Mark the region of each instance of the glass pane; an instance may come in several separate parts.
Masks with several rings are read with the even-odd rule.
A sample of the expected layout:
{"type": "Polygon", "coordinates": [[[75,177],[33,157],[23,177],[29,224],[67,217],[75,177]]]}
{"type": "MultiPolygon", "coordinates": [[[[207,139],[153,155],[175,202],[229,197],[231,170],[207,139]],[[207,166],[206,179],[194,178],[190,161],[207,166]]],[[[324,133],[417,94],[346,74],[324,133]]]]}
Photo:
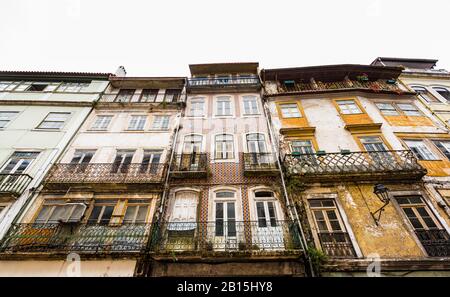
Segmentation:
{"type": "Polygon", "coordinates": [[[262,202],[258,202],[256,203],[257,211],[258,223],[258,227],[266,227],[267,225],[266,220],[266,216],[264,207],[264,203],[262,202]]]}
{"type": "Polygon", "coordinates": [[[139,206],[139,208],[136,219],[136,223],[145,223],[146,221],[148,210],[148,206],[139,206]]]}
{"type": "Polygon", "coordinates": [[[35,223],[45,223],[48,217],[53,206],[43,206],[43,207],[39,213],[35,221],[35,223]]]}
{"type": "Polygon", "coordinates": [[[114,206],[105,206],[104,209],[100,222],[101,223],[109,223],[110,220],[112,216],[114,208],[114,206]]]}
{"type": "Polygon", "coordinates": [[[137,206],[128,206],[126,210],[126,212],[123,221],[125,223],[132,223],[135,217],[136,212],[137,208],[137,206]]]}
{"type": "Polygon", "coordinates": [[[94,207],[88,220],[89,223],[95,223],[99,220],[98,219],[103,207],[101,206],[94,206],[94,207]]]}

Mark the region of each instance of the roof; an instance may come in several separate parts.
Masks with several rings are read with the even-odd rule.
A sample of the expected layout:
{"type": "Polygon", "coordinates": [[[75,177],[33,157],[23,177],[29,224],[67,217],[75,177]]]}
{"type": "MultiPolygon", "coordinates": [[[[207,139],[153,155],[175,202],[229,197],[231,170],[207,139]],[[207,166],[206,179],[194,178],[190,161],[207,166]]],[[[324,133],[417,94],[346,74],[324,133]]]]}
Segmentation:
{"type": "Polygon", "coordinates": [[[186,81],[186,77],[125,77],[111,76],[110,81],[112,86],[118,88],[169,88],[182,89],[184,86],[186,81]]]}
{"type": "Polygon", "coordinates": [[[257,74],[258,72],[259,62],[232,62],[230,63],[220,63],[198,64],[189,64],[191,75],[200,75],[234,73],[248,73],[257,74]]]}
{"type": "Polygon", "coordinates": [[[96,79],[101,80],[106,80],[115,75],[111,73],[103,73],[81,72],[71,72],[49,71],[0,71],[0,78],[5,79],[26,79],[33,80],[37,79],[56,80],[92,80],[96,79]]]}
{"type": "Polygon", "coordinates": [[[371,64],[371,65],[380,66],[403,66],[408,68],[423,69],[431,69],[435,67],[438,60],[436,59],[430,59],[408,58],[385,57],[377,57],[371,64]]]}
{"type": "Polygon", "coordinates": [[[352,64],[340,64],[336,65],[329,65],[315,66],[291,68],[268,69],[264,69],[260,72],[263,80],[305,80],[309,81],[312,77],[317,80],[324,81],[337,81],[342,80],[347,76],[351,79],[355,79],[357,75],[367,74],[370,79],[396,79],[402,73],[403,67],[396,67],[376,66],[352,64]]]}

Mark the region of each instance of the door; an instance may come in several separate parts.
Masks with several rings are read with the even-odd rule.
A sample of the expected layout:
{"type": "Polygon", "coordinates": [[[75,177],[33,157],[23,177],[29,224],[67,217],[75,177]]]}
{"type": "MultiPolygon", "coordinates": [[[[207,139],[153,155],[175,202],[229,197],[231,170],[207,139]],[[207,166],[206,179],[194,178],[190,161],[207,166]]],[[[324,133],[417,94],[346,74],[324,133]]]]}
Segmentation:
{"type": "Polygon", "coordinates": [[[123,173],[127,173],[133,157],[134,153],[134,151],[128,150],[118,150],[111,170],[111,173],[116,173],[120,172],[123,173]]]}
{"type": "Polygon", "coordinates": [[[274,198],[273,192],[262,191],[262,192],[255,192],[255,202],[257,221],[252,223],[252,230],[253,244],[256,244],[260,249],[269,250],[275,250],[284,249],[284,242],[282,224],[277,217],[277,202],[274,198]]]}
{"type": "Polygon", "coordinates": [[[8,183],[9,184],[13,183],[19,178],[19,174],[23,174],[26,170],[36,158],[39,153],[37,152],[14,152],[13,154],[3,167],[0,172],[0,185],[8,183]]]}
{"type": "Polygon", "coordinates": [[[149,151],[144,151],[144,156],[142,162],[140,166],[140,172],[143,173],[150,172],[148,173],[154,174],[158,173],[158,171],[159,165],[161,160],[162,152],[161,150],[147,150],[149,151]]]}
{"type": "Polygon", "coordinates": [[[247,137],[247,147],[248,151],[251,155],[251,159],[252,165],[269,164],[270,162],[270,158],[268,153],[267,152],[265,137],[263,134],[257,133],[253,133],[255,134],[248,134],[247,137]]]}
{"type": "MultiPolygon", "coordinates": [[[[234,250],[238,248],[238,241],[236,219],[236,201],[219,200],[214,202],[214,212],[215,218],[214,225],[214,238],[213,245],[215,250],[234,250]]],[[[234,192],[220,192],[216,194],[216,198],[234,198],[234,192]]],[[[239,226],[237,227],[241,228],[244,226],[239,226]]]]}
{"type": "Polygon", "coordinates": [[[84,172],[88,165],[92,159],[95,152],[96,151],[88,150],[76,150],[70,164],[73,164],[73,170],[77,172],[84,172]]]}
{"type": "Polygon", "coordinates": [[[184,142],[183,151],[180,161],[180,169],[183,171],[194,171],[198,170],[200,163],[200,155],[202,144],[202,136],[198,135],[187,135],[184,142]]]}

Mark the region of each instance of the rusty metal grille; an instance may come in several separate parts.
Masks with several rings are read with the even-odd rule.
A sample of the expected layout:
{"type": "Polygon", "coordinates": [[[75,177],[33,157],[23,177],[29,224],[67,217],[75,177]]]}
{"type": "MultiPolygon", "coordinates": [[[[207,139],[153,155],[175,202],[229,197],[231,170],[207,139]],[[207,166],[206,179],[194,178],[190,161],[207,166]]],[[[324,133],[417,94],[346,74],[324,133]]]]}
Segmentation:
{"type": "Polygon", "coordinates": [[[348,233],[344,232],[319,232],[319,237],[321,244],[323,250],[326,255],[333,258],[355,258],[356,254],[348,233]]]}
{"type": "Polygon", "coordinates": [[[430,257],[450,257],[450,237],[446,230],[437,229],[435,230],[416,230],[415,232],[419,240],[426,251],[430,257]]]}

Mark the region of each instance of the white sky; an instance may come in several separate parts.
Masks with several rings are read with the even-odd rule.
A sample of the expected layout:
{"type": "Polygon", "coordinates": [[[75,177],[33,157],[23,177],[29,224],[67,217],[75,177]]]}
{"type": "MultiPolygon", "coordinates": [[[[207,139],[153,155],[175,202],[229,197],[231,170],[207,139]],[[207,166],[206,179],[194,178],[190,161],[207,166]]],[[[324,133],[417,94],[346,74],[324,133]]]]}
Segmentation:
{"type": "Polygon", "coordinates": [[[129,76],[168,76],[189,75],[188,64],[241,61],[258,61],[261,68],[272,68],[347,63],[368,64],[378,56],[386,56],[439,59],[438,68],[450,69],[449,22],[450,0],[330,0],[300,1],[274,0],[270,1],[236,0],[217,1],[211,0],[166,0],[154,1],[120,0],[0,0],[0,70],[44,70],[114,72],[119,65],[124,65],[129,76]]]}

